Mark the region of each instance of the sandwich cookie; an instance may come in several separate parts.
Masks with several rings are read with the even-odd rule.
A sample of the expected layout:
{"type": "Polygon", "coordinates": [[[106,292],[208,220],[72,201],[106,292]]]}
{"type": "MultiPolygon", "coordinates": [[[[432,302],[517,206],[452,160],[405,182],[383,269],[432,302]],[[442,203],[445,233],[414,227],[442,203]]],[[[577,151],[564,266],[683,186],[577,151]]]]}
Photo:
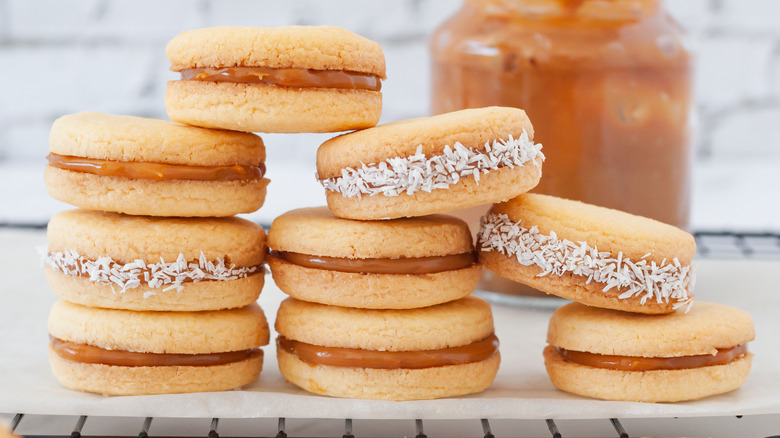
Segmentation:
{"type": "Polygon", "coordinates": [[[175,121],[199,126],[253,132],[333,132],[371,127],[378,122],[382,109],[381,80],[385,78],[385,61],[381,47],[374,42],[341,28],[324,26],[289,26],[272,28],[248,27],[215,27],[184,32],[170,41],[166,50],[172,71],[181,73],[181,80],[169,81],[165,99],[168,116],[175,121]]]}
{"type": "Polygon", "coordinates": [[[754,328],[750,316],[744,311],[720,304],[695,302],[687,314],[680,311],[665,315],[641,315],[590,307],[577,303],[570,303],[556,310],[550,321],[544,357],[547,371],[553,384],[561,390],[589,397],[611,400],[653,402],[671,402],[697,399],[734,390],[746,382],[751,366],[752,354],[748,352],[747,343],[754,339],[754,328]]]}
{"type": "Polygon", "coordinates": [[[669,313],[680,307],[689,305],[693,297],[689,293],[693,276],[690,264],[696,248],[693,236],[683,230],[649,219],[614,210],[544,195],[525,194],[504,203],[494,205],[482,221],[477,240],[477,250],[483,266],[501,276],[531,286],[544,292],[593,306],[649,314],[669,313]]]}
{"type": "Polygon", "coordinates": [[[339,306],[378,309],[403,309],[429,306],[459,299],[471,293],[478,284],[480,272],[473,249],[472,238],[466,223],[454,217],[439,215],[383,221],[356,221],[337,218],[325,207],[294,210],[277,217],[270,228],[268,242],[272,251],[268,257],[268,263],[277,286],[288,295],[301,300],[339,306]]]}
{"type": "Polygon", "coordinates": [[[441,115],[396,122],[336,137],[321,145],[317,153],[317,178],[326,190],[328,206],[336,216],[351,219],[381,219],[418,216],[504,201],[527,191],[536,186],[541,175],[543,157],[540,144],[533,143],[533,128],[524,111],[514,108],[490,107],[458,111],[441,115]]]}
{"type": "Polygon", "coordinates": [[[109,395],[132,395],[218,391],[236,388],[254,381],[262,370],[263,352],[258,347],[268,344],[269,329],[263,312],[256,303],[240,309],[199,312],[142,312],[86,307],[60,300],[53,306],[49,319],[49,356],[54,376],[65,386],[72,389],[109,395]]]}
{"type": "Polygon", "coordinates": [[[49,246],[43,253],[47,279],[54,292],[63,299],[86,306],[133,310],[178,311],[214,310],[247,306],[256,300],[264,284],[265,234],[261,226],[240,218],[155,218],[82,210],[71,210],[54,215],[48,225],[49,246]]]}
{"type": "Polygon", "coordinates": [[[57,199],[85,209],[154,216],[228,216],[256,211],[263,204],[269,180],[264,178],[265,149],[262,140],[253,134],[204,129],[153,119],[92,113],[80,113],[59,118],[52,126],[48,162],[44,176],[49,194],[57,199]]]}
{"type": "Polygon", "coordinates": [[[400,310],[370,310],[339,307],[288,299],[280,305],[275,325],[277,333],[277,355],[280,371],[286,380],[310,392],[337,397],[392,400],[417,400],[455,396],[478,392],[489,387],[499,368],[498,341],[493,332],[493,321],[490,306],[483,300],[470,296],[459,300],[422,309],[400,310]]]}

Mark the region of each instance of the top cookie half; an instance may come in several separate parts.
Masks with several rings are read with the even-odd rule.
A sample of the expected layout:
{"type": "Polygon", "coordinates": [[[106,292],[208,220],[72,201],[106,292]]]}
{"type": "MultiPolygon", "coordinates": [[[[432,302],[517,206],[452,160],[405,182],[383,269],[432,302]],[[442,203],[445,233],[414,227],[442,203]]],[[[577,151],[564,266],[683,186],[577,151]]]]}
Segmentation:
{"type": "Polygon", "coordinates": [[[249,27],[220,27],[195,30],[183,33],[169,42],[166,52],[171,64],[171,70],[182,74],[181,81],[169,81],[166,99],[168,113],[172,120],[199,126],[258,132],[333,132],[370,127],[376,124],[381,113],[381,80],[385,78],[385,62],[381,47],[376,43],[342,28],[327,26],[288,26],[271,28],[249,27]]]}
{"type": "Polygon", "coordinates": [[[533,142],[533,126],[523,110],[505,107],[488,107],[452,112],[436,116],[400,121],[340,136],[321,144],[317,154],[317,169],[320,182],[326,190],[328,205],[335,216],[351,219],[380,219],[419,216],[503,201],[530,190],[538,183],[544,158],[540,145],[533,142]]]}

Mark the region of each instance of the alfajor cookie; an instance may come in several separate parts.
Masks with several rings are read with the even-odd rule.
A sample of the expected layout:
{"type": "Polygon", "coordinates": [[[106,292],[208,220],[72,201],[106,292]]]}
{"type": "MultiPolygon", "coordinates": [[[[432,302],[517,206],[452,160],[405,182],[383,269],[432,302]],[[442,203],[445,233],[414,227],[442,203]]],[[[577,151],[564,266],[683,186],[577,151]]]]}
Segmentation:
{"type": "Polygon", "coordinates": [[[422,309],[400,310],[372,310],[338,307],[287,299],[280,306],[275,325],[277,333],[277,355],[280,371],[286,380],[310,392],[338,397],[392,400],[411,400],[440,398],[479,392],[489,387],[498,370],[500,359],[490,306],[483,300],[470,296],[459,300],[422,309]]]}
{"type": "Polygon", "coordinates": [[[181,80],[169,81],[165,99],[168,115],[172,120],[198,126],[253,132],[334,132],[371,127],[378,122],[382,110],[381,80],[385,78],[385,62],[381,47],[374,42],[341,28],[325,26],[289,26],[271,28],[249,27],[215,27],[184,32],[169,42],[166,50],[172,71],[181,73],[181,80]]]}
{"type": "Polygon", "coordinates": [[[335,216],[352,219],[381,219],[418,216],[504,201],[527,191],[536,186],[541,175],[543,157],[540,144],[533,143],[533,128],[524,111],[514,108],[490,107],[465,110],[434,116],[391,123],[333,138],[320,146],[317,153],[317,176],[326,193],[328,206],[335,216]]]}
{"type": "Polygon", "coordinates": [[[399,309],[423,307],[455,300],[470,294],[478,284],[480,271],[473,248],[472,238],[466,223],[454,217],[439,215],[383,221],[356,221],[334,217],[326,207],[293,210],[277,217],[269,230],[268,243],[272,251],[268,257],[268,263],[277,286],[288,295],[301,300],[348,307],[387,309],[399,309]]]}
{"type": "Polygon", "coordinates": [[[181,311],[214,310],[247,306],[256,300],[264,284],[265,234],[261,226],[240,218],[156,218],[83,210],[72,210],[54,214],[48,225],[48,246],[43,255],[47,279],[54,292],[63,299],[87,306],[132,310],[181,311]]]}
{"type": "Polygon", "coordinates": [[[477,241],[477,250],[483,266],[499,275],[549,293],[593,306],[649,314],[669,313],[690,303],[692,297],[689,293],[693,275],[690,264],[696,249],[694,237],[683,230],[646,218],[601,207],[544,195],[525,194],[506,202],[494,205],[482,221],[477,241]]]}
{"type": "Polygon", "coordinates": [[[233,389],[254,381],[262,370],[263,354],[259,347],[268,344],[269,329],[262,311],[256,303],[240,309],[200,312],[143,312],[86,307],[60,300],[53,306],[49,319],[49,332],[50,336],[49,357],[54,376],[65,386],[72,389],[109,395],[132,395],[214,391],[233,389]]]}
{"type": "Polygon", "coordinates": [[[51,129],[48,162],[44,176],[49,194],[57,199],[85,209],[154,216],[226,216],[256,211],[264,202],[268,180],[263,177],[265,170],[265,150],[262,140],[253,134],[205,129],[152,119],[128,116],[118,116],[95,113],[81,113],[57,118],[51,129]]]}
{"type": "Polygon", "coordinates": [[[748,352],[746,344],[754,339],[754,328],[751,318],[746,312],[721,304],[695,302],[687,314],[681,311],[665,315],[643,315],[590,307],[577,303],[570,303],[556,310],[550,320],[547,341],[548,345],[544,351],[545,364],[552,383],[561,390],[585,396],[609,400],[656,402],[671,402],[697,399],[734,390],[746,382],[751,366],[752,354],[748,352]]]}

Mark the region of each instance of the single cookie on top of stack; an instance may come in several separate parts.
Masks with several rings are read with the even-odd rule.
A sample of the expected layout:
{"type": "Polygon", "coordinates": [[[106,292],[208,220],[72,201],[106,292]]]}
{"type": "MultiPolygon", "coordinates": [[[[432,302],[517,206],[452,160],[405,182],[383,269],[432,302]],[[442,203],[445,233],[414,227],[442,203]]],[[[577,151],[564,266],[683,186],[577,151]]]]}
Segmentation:
{"type": "Polygon", "coordinates": [[[71,210],[54,215],[48,226],[49,247],[44,252],[47,280],[61,301],[54,305],[50,317],[50,361],[54,375],[63,385],[76,390],[116,395],[227,390],[253,382],[262,370],[263,355],[259,347],[268,343],[268,322],[255,302],[264,284],[265,233],[259,225],[235,217],[214,217],[254,211],[262,205],[268,180],[263,178],[265,150],[261,139],[253,134],[204,129],[144,118],[83,113],[59,118],[52,128],[50,156],[45,178],[49,192],[56,198],[90,210],[71,210]]]}
{"type": "Polygon", "coordinates": [[[169,81],[165,99],[168,115],[172,120],[197,126],[252,132],[278,133],[333,132],[367,128],[378,123],[382,107],[381,80],[385,78],[385,59],[379,44],[341,28],[326,26],[284,26],[271,28],[253,27],[220,27],[200,29],[185,32],[170,41],[166,50],[172,71],[181,73],[181,80],[169,81]]]}
{"type": "Polygon", "coordinates": [[[460,395],[485,390],[496,375],[500,360],[490,307],[481,299],[468,296],[477,285],[480,270],[475,257],[471,235],[465,222],[452,217],[437,215],[382,221],[356,221],[334,217],[325,207],[295,210],[278,217],[272,224],[268,238],[271,253],[268,260],[276,284],[291,297],[281,304],[275,325],[278,332],[277,353],[280,370],[287,380],[309,391],[330,396],[398,400],[427,399],[460,395]]]}

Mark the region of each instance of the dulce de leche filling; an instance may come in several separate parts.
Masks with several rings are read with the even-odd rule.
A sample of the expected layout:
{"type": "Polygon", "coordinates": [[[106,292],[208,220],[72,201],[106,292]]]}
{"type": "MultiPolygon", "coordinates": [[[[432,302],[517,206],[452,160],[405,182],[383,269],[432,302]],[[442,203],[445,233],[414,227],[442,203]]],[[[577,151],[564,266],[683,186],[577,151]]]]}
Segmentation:
{"type": "Polygon", "coordinates": [[[719,349],[715,355],[701,355],[677,357],[640,357],[605,355],[556,348],[565,361],[591,367],[625,371],[677,370],[719,365],[723,365],[747,354],[747,344],[742,344],[732,348],[724,349],[719,349]]]}
{"type": "Polygon", "coordinates": [[[387,258],[367,259],[355,259],[308,255],[294,252],[272,251],[271,255],[284,260],[290,263],[308,268],[320,269],[351,273],[400,274],[408,274],[413,275],[435,273],[466,268],[477,262],[474,253],[469,253],[441,256],[413,258],[405,258],[391,259],[387,258]]]}
{"type": "Polygon", "coordinates": [[[301,68],[278,68],[237,66],[224,68],[193,68],[181,70],[182,80],[194,80],[251,84],[262,84],[293,88],[323,88],[356,89],[377,91],[381,90],[381,78],[375,75],[363,73],[337,70],[317,70],[301,68]]]}
{"type": "Polygon", "coordinates": [[[89,345],[66,341],[50,336],[51,346],[60,357],[67,360],[83,363],[130,367],[153,366],[207,366],[222,365],[237,362],[252,357],[262,356],[263,352],[259,349],[253,349],[230,352],[202,354],[168,354],[144,353],[114,350],[108,350],[89,345]]]}
{"type": "Polygon", "coordinates": [[[277,347],[286,352],[295,355],[304,362],[330,366],[356,368],[389,369],[416,369],[466,364],[486,360],[498,352],[499,342],[495,334],[491,335],[481,340],[467,345],[434,350],[412,351],[380,351],[319,346],[288,339],[282,336],[277,337],[277,347]]]}
{"type": "Polygon", "coordinates": [[[159,163],[133,162],[123,162],[62,155],[51,153],[47,156],[50,166],[61,169],[103,176],[160,181],[167,180],[231,181],[260,180],[265,172],[265,166],[262,162],[257,166],[232,165],[228,166],[201,166],[175,165],[159,163]]]}

